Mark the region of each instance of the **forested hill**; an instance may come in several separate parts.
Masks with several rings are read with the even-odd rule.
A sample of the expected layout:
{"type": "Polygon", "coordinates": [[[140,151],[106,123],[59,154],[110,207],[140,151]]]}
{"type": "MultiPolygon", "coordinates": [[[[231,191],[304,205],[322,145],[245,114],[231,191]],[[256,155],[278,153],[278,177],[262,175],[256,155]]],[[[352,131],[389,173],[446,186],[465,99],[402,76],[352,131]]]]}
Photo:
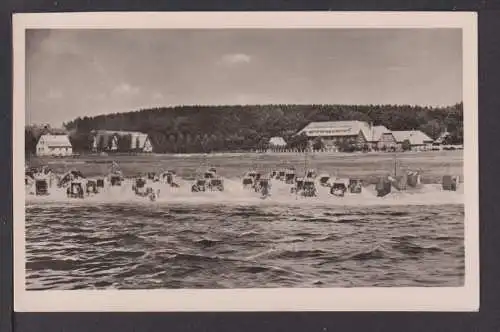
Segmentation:
{"type": "Polygon", "coordinates": [[[84,151],[90,148],[89,134],[91,130],[117,130],[138,131],[150,134],[155,152],[168,152],[181,153],[219,151],[251,150],[264,147],[271,136],[282,136],[288,142],[297,132],[310,122],[315,121],[356,120],[371,122],[375,125],[383,125],[392,130],[404,130],[419,129],[435,139],[444,129],[451,132],[454,142],[461,143],[463,135],[463,107],[461,103],[448,107],[436,108],[396,105],[368,105],[364,106],[342,105],[266,105],[244,106],[185,106],[147,109],[131,112],[78,118],[64,125],[72,133],[71,138],[76,151],[84,151]]]}

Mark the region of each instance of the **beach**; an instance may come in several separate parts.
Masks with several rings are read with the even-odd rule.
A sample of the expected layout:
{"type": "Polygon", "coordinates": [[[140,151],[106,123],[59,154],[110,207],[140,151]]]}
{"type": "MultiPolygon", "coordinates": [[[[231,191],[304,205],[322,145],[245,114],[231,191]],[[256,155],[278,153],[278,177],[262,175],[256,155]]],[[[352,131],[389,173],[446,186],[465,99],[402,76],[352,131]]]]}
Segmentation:
{"type": "Polygon", "coordinates": [[[47,165],[56,173],[63,173],[72,169],[77,169],[87,176],[106,175],[112,162],[117,162],[125,176],[134,176],[151,172],[157,172],[173,169],[182,177],[193,179],[199,173],[212,166],[217,167],[221,176],[230,178],[240,177],[250,169],[266,172],[283,167],[295,167],[299,172],[303,172],[305,167],[315,169],[318,173],[325,172],[332,176],[345,177],[356,177],[371,183],[379,176],[393,174],[396,162],[398,170],[404,171],[408,170],[421,171],[423,183],[440,183],[442,176],[446,174],[463,176],[463,150],[448,151],[409,152],[393,153],[382,152],[374,153],[305,153],[225,153],[203,154],[153,154],[131,155],[88,155],[76,157],[51,158],[32,157],[27,160],[27,165],[36,167],[47,165]]]}

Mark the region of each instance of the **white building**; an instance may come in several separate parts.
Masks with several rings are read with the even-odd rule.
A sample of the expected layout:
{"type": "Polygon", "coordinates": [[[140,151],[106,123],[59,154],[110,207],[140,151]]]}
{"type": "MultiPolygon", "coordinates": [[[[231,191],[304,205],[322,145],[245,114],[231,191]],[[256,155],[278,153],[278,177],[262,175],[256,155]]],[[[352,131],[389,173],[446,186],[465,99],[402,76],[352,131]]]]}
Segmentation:
{"type": "Polygon", "coordinates": [[[72,156],[72,146],[69,139],[68,135],[51,135],[47,134],[41,136],[38,141],[36,148],[36,154],[40,156],[72,156]]]}
{"type": "Polygon", "coordinates": [[[281,137],[271,137],[269,141],[269,145],[273,147],[279,147],[281,148],[286,147],[287,144],[285,140],[281,137]]]}
{"type": "Polygon", "coordinates": [[[148,152],[148,153],[153,151],[153,147],[150,139],[148,135],[143,133],[135,133],[131,134],[132,139],[131,142],[131,148],[134,150],[139,150],[143,152],[148,152]]]}
{"type": "Polygon", "coordinates": [[[119,143],[120,138],[128,136],[130,139],[130,144],[129,149],[132,151],[149,152],[153,152],[153,147],[150,139],[148,135],[140,132],[118,131],[97,131],[94,135],[92,146],[94,151],[102,150],[103,151],[118,151],[120,146],[119,143]]]}
{"type": "Polygon", "coordinates": [[[268,150],[270,151],[279,152],[285,151],[287,144],[283,137],[271,137],[269,141],[269,146],[268,150]]]}
{"type": "Polygon", "coordinates": [[[402,150],[405,141],[408,141],[411,149],[415,151],[423,151],[431,149],[434,142],[434,140],[420,130],[398,131],[392,131],[384,126],[373,126],[367,122],[359,121],[326,121],[322,122],[311,122],[297,134],[304,134],[312,141],[318,138],[322,140],[327,150],[345,144],[354,145],[358,148],[367,147],[371,149],[385,150],[389,151],[394,150],[402,150]]]}
{"type": "Polygon", "coordinates": [[[379,125],[381,126],[372,126],[369,135],[371,134],[371,136],[367,138],[371,149],[374,149],[379,147],[380,143],[384,141],[387,136],[390,135],[391,132],[387,127],[379,125]]]}
{"type": "Polygon", "coordinates": [[[297,134],[304,134],[312,139],[321,138],[326,147],[337,146],[342,143],[346,143],[353,144],[359,147],[369,146],[369,148],[373,148],[381,138],[383,134],[390,131],[384,126],[373,126],[367,122],[359,121],[326,121],[322,122],[311,122],[297,134]]]}
{"type": "Polygon", "coordinates": [[[403,149],[402,148],[404,141],[408,141],[410,144],[411,150],[422,151],[431,149],[434,140],[427,135],[421,131],[417,130],[412,130],[410,131],[392,131],[392,134],[396,141],[399,149],[403,149]]]}

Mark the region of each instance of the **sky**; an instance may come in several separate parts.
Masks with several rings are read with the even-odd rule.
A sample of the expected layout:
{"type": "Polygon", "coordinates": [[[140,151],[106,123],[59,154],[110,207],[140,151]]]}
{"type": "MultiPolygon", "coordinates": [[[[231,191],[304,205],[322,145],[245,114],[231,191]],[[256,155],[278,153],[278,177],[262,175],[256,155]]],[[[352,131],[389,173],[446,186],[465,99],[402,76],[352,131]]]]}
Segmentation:
{"type": "Polygon", "coordinates": [[[55,127],[79,117],[136,110],[151,107],[186,105],[291,104],[406,104],[427,106],[447,106],[462,101],[462,46],[461,29],[294,29],[156,30],[131,30],[28,30],[26,36],[26,122],[30,124],[48,123],[55,127]]]}

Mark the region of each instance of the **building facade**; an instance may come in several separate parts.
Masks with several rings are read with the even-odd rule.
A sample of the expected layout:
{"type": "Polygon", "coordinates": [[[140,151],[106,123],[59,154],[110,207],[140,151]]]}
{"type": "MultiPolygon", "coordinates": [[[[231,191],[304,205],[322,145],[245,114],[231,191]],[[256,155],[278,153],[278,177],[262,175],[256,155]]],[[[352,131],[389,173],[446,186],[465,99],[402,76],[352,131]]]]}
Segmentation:
{"type": "Polygon", "coordinates": [[[282,138],[284,137],[271,137],[269,141],[269,150],[272,151],[283,151],[286,149],[287,145],[286,141],[282,138]]]}
{"type": "Polygon", "coordinates": [[[430,150],[434,141],[427,135],[419,130],[401,131],[392,131],[384,126],[373,126],[367,122],[359,121],[327,121],[323,122],[312,122],[297,133],[304,134],[308,137],[310,142],[320,139],[327,150],[333,150],[347,145],[356,147],[358,149],[364,149],[390,151],[400,151],[408,148],[414,151],[421,151],[430,150]]]}
{"type": "Polygon", "coordinates": [[[41,136],[38,141],[36,147],[36,155],[41,156],[70,156],[73,154],[72,147],[71,143],[67,135],[51,135],[47,134],[41,136]]]}
{"type": "Polygon", "coordinates": [[[389,132],[389,130],[384,126],[373,126],[367,122],[359,121],[327,121],[323,122],[312,122],[302,129],[298,134],[304,134],[312,141],[316,139],[321,139],[326,149],[330,150],[345,145],[355,146],[355,147],[360,149],[362,148],[375,149],[378,142],[384,133],[389,132]]]}
{"type": "Polygon", "coordinates": [[[327,121],[323,122],[311,122],[297,134],[305,134],[311,142],[316,139],[321,139],[326,149],[346,144],[360,146],[364,145],[367,141],[365,133],[363,131],[363,123],[359,121],[327,121]]]}
{"type": "Polygon", "coordinates": [[[421,131],[417,130],[410,131],[391,131],[397,143],[398,150],[403,150],[404,148],[405,140],[409,144],[409,148],[413,151],[424,151],[431,150],[434,140],[427,135],[421,131]]]}
{"type": "Polygon", "coordinates": [[[153,152],[153,147],[150,139],[148,135],[140,132],[112,131],[94,131],[93,136],[92,151],[97,152],[105,151],[108,152],[120,152],[118,151],[128,152],[132,151],[139,152],[147,152],[145,153],[153,152]]]}
{"type": "Polygon", "coordinates": [[[383,134],[382,134],[378,142],[376,142],[376,149],[379,150],[385,150],[387,151],[396,150],[399,148],[398,143],[392,132],[387,132],[383,134]]]}

